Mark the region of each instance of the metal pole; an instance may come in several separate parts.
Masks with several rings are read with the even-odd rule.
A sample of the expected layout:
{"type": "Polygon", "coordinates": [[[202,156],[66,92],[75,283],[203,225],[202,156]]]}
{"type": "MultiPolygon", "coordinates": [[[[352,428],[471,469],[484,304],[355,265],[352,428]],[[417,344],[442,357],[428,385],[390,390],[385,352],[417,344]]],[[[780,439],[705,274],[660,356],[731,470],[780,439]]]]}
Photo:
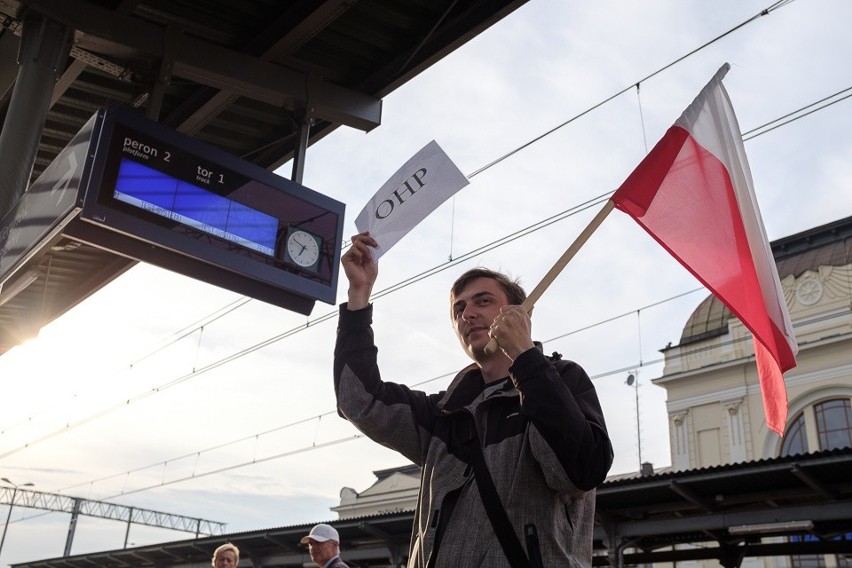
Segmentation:
{"type": "Polygon", "coordinates": [[[311,108],[306,108],[301,112],[296,114],[299,118],[299,125],[298,142],[294,150],[291,180],[301,184],[303,180],[305,160],[312,122],[313,118],[311,108]]]}
{"type": "Polygon", "coordinates": [[[638,370],[636,375],[634,391],[635,390],[636,418],[637,440],[638,454],[639,468],[640,476],[642,471],[642,467],[641,438],[640,422],[639,411],[639,395],[638,390],[639,386],[638,379],[638,370]]]}
{"type": "Polygon", "coordinates": [[[81,504],[81,498],[73,498],[73,506],[72,513],[63,556],[64,557],[70,556],[71,549],[75,532],[81,504]]]}
{"type": "Polygon", "coordinates": [[[70,50],[72,34],[66,26],[33,12],[24,20],[19,59],[19,68],[0,138],[0,178],[2,185],[0,192],[0,218],[7,214],[27,189],[42,132],[56,81],[63,70],[70,50]]]}
{"type": "Polygon", "coordinates": [[[125,537],[124,542],[124,548],[126,549],[128,544],[129,538],[129,534],[131,527],[132,523],[133,511],[133,507],[130,507],[129,511],[127,524],[125,537]]]}
{"type": "Polygon", "coordinates": [[[634,388],[635,395],[636,417],[637,446],[638,448],[638,473],[642,476],[642,466],[641,441],[640,419],[639,414],[639,395],[638,390],[639,386],[638,379],[638,370],[629,374],[626,381],[626,384],[634,388]]]}
{"type": "Polygon", "coordinates": [[[0,554],[2,554],[2,550],[11,516],[12,511],[17,491],[17,485],[13,489],[12,497],[10,502],[5,524],[4,523],[4,528],[2,533],[2,537],[0,537],[0,554]]]}

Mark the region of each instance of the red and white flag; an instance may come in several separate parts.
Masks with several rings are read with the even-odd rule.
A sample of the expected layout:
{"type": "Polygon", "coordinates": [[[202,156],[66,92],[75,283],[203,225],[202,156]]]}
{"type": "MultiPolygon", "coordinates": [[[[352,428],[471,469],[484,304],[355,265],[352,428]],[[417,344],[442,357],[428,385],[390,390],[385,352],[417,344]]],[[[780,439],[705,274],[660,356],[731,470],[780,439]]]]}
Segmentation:
{"type": "Polygon", "coordinates": [[[767,423],[771,430],[782,436],[787,418],[787,398],[783,373],[796,366],[797,346],[774,260],[760,215],[739,127],[727,93],[721,82],[730,66],[726,63],[611,198],[615,207],[631,216],[655,239],[737,316],[752,334],[767,423]]]}

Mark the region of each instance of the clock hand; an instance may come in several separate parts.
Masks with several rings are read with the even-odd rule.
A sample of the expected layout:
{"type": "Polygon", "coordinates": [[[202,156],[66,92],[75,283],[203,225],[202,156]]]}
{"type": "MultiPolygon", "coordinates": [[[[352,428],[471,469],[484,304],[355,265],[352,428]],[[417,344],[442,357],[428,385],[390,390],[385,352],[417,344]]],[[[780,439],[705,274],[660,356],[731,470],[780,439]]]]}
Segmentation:
{"type": "Polygon", "coordinates": [[[296,256],[301,256],[302,253],[306,250],[307,246],[300,241],[294,237],[293,242],[302,247],[300,251],[296,256]]]}

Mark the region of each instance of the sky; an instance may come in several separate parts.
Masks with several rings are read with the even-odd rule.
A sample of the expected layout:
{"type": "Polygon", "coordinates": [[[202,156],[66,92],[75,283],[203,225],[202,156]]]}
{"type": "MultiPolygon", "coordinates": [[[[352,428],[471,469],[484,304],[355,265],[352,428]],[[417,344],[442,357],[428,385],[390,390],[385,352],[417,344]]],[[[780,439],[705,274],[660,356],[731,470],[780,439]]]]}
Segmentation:
{"type": "MultiPolygon", "coordinates": [[[[308,149],[303,184],[346,204],[345,236],[355,234],[354,218],[385,180],[430,140],[436,140],[472,183],[434,212],[381,258],[376,292],[408,282],[375,300],[375,332],[383,378],[439,392],[467,362],[449,321],[448,288],[463,270],[482,265],[509,273],[531,290],[599,210],[582,205],[616,189],[724,62],[732,64],[724,81],[744,134],[852,86],[851,3],[846,0],[799,0],[783,4],[663,71],[656,72],[774,5],[768,0],[674,0],[574,2],[532,1],[385,98],[381,126],[368,133],[342,127],[308,149]],[[560,125],[565,125],[478,174],[473,173],[560,125]],[[555,216],[555,221],[524,235],[525,230],[555,216]]],[[[141,263],[43,329],[38,339],[0,356],[0,476],[36,489],[227,523],[229,532],[334,520],[341,488],[368,489],[377,470],[406,465],[404,458],[368,440],[336,414],[331,378],[336,306],[321,303],[306,317],[141,263]]],[[[651,383],[664,372],[660,348],[678,343],[684,323],[708,292],[623,213],[613,212],[536,304],[532,332],[548,353],[556,351],[584,366],[596,386],[616,452],[612,474],[636,471],[641,461],[670,466],[665,390],[651,383]],[[624,383],[630,372],[638,376],[638,388],[624,383]]],[[[845,100],[757,136],[745,135],[756,195],[770,241],[852,215],[852,102],[845,100]]],[[[0,557],[0,565],[62,556],[70,515],[15,508],[0,557]]],[[[121,522],[79,518],[72,554],[123,548],[126,528],[121,522]]],[[[133,526],[127,538],[132,546],[190,537],[186,533],[133,526]]],[[[342,273],[337,298],[346,296],[342,273]]],[[[278,172],[288,178],[289,163],[278,172]]]]}

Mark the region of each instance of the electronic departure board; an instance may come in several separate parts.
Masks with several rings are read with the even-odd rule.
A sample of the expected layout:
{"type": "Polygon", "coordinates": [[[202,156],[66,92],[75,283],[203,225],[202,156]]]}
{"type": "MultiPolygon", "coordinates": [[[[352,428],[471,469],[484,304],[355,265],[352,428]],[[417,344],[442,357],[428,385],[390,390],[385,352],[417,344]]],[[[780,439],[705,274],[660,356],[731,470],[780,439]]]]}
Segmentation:
{"type": "Polygon", "coordinates": [[[308,315],[316,299],[331,304],[335,303],[344,211],[343,204],[241,159],[147,119],[127,109],[117,108],[99,111],[94,120],[91,150],[81,180],[80,193],[83,197],[79,223],[69,225],[68,234],[137,259],[159,265],[308,315]]]}

